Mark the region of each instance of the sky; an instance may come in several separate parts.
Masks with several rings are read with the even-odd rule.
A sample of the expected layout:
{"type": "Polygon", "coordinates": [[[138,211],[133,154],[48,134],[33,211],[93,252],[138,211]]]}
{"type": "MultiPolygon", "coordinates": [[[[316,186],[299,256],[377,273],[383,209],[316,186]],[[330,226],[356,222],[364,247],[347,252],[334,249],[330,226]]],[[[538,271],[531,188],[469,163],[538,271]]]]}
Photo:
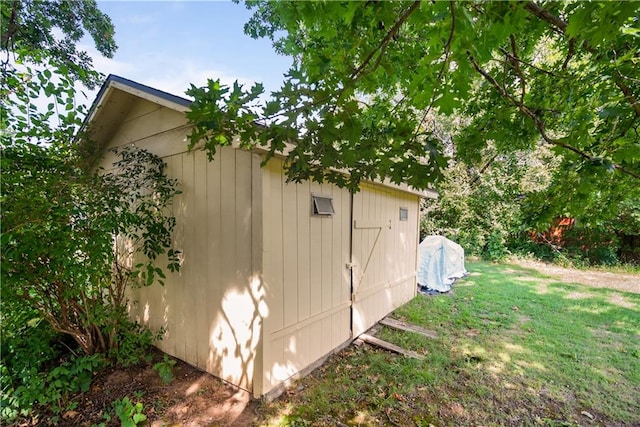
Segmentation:
{"type": "MultiPolygon", "coordinates": [[[[243,26],[253,14],[242,4],[235,4],[229,1],[98,1],[99,9],[111,17],[115,27],[115,38],[118,48],[112,59],[102,57],[95,49],[90,38],[83,39],[82,47],[92,55],[95,70],[106,74],[114,74],[180,96],[187,97],[184,93],[191,83],[200,86],[206,83],[207,78],[219,79],[228,85],[238,79],[240,84],[264,83],[266,93],[278,89],[285,73],[291,64],[290,58],[276,54],[269,39],[255,40],[244,34],[243,26]]],[[[93,101],[94,92],[89,94],[89,102],[93,101]]]]}

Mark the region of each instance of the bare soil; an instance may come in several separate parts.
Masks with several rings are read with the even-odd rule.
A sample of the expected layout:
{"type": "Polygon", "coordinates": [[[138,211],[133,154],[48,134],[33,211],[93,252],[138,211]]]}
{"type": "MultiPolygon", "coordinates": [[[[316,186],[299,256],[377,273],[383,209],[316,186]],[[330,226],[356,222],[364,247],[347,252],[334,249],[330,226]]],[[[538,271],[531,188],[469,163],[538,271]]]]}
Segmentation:
{"type": "Polygon", "coordinates": [[[623,292],[640,293],[640,274],[620,273],[609,272],[593,270],[582,270],[562,267],[537,261],[529,260],[515,260],[514,263],[523,267],[534,269],[541,273],[549,276],[566,283],[577,283],[596,288],[606,288],[623,292]]]}
{"type": "MultiPolygon", "coordinates": [[[[152,362],[126,368],[113,368],[104,370],[94,378],[90,390],[74,398],[78,404],[75,409],[62,414],[57,425],[62,426],[120,426],[121,422],[115,413],[113,402],[128,397],[134,404],[139,402],[143,404],[143,412],[147,417],[147,421],[140,425],[156,427],[245,426],[251,425],[260,401],[251,398],[250,393],[228,384],[209,374],[178,360],[173,368],[174,379],[168,384],[164,384],[158,373],[153,368],[153,364],[163,360],[164,354],[154,349],[152,362]]],[[[38,419],[19,422],[17,426],[45,426],[53,424],[52,414],[38,419]]]]}

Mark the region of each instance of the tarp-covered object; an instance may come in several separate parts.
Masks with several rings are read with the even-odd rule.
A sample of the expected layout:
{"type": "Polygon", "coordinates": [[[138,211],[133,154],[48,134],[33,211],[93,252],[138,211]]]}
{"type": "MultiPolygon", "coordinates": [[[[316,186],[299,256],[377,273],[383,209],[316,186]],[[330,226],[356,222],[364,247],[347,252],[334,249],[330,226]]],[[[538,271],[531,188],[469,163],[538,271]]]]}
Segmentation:
{"type": "Polygon", "coordinates": [[[428,236],[419,244],[418,264],[417,281],[419,286],[428,290],[434,290],[440,292],[446,292],[450,290],[455,279],[464,277],[467,273],[464,264],[464,249],[458,244],[442,236],[428,236]]]}

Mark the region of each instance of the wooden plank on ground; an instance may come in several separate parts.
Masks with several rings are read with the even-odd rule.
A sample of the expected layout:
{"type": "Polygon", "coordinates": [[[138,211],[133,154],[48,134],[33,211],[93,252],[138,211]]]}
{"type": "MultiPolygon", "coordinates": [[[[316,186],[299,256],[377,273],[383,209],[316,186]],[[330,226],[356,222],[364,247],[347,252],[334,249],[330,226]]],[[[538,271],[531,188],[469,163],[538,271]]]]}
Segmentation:
{"type": "Polygon", "coordinates": [[[438,335],[436,332],[423,328],[419,326],[408,324],[392,318],[386,317],[379,321],[380,324],[396,329],[417,333],[433,339],[438,339],[438,335]]]}
{"type": "Polygon", "coordinates": [[[366,334],[360,334],[359,339],[369,344],[377,346],[384,349],[398,353],[403,355],[421,360],[425,359],[426,357],[413,351],[404,349],[398,346],[388,342],[382,340],[370,335],[366,334]]]}

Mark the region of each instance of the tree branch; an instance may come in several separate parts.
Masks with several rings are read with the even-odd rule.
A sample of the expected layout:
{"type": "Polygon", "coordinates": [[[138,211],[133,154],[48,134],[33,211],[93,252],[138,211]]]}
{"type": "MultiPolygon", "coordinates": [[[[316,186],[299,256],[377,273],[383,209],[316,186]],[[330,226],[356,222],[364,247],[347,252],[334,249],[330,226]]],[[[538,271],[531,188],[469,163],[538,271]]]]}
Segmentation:
{"type": "Polygon", "coordinates": [[[640,118],[640,104],[636,98],[629,87],[618,78],[615,78],[614,81],[617,87],[620,89],[624,96],[631,105],[634,111],[637,118],[640,118]]]}
{"type": "Polygon", "coordinates": [[[524,102],[526,91],[526,81],[519,65],[519,58],[517,53],[515,37],[511,33],[509,37],[512,51],[512,65],[514,69],[519,77],[521,81],[521,93],[520,102],[524,102]]]}
{"type": "Polygon", "coordinates": [[[472,181],[471,180],[470,186],[474,186],[477,181],[479,180],[482,175],[495,160],[496,160],[500,153],[497,153],[491,157],[483,167],[479,170],[477,174],[472,181]]]}
{"type": "Polygon", "coordinates": [[[525,5],[525,9],[526,9],[539,18],[546,22],[550,23],[554,28],[554,29],[564,35],[566,29],[568,25],[565,21],[558,17],[539,5],[531,1],[525,5]]]}
{"type": "MultiPolygon", "coordinates": [[[[506,99],[520,110],[523,114],[531,119],[534,123],[544,141],[550,144],[564,148],[590,161],[595,161],[594,157],[584,151],[565,143],[551,137],[546,133],[546,129],[544,121],[522,103],[517,100],[507,92],[505,88],[500,85],[488,72],[481,68],[469,51],[467,51],[467,55],[474,68],[479,73],[506,99]]],[[[635,178],[640,179],[640,174],[629,170],[618,164],[613,164],[614,168],[635,178]]]]}
{"type": "MultiPolygon", "coordinates": [[[[337,92],[333,98],[336,101],[332,109],[334,112],[337,107],[337,102],[348,87],[350,87],[354,84],[364,75],[364,71],[378,51],[382,51],[374,65],[373,71],[378,67],[382,59],[382,55],[391,39],[395,36],[399,29],[409,17],[421,4],[421,0],[416,0],[400,17],[375,48],[366,56],[364,60],[349,76],[351,80],[347,83],[337,92]]],[[[288,111],[275,113],[268,117],[261,118],[265,124],[269,121],[282,116],[299,112],[311,108],[328,101],[332,98],[332,95],[328,95],[318,100],[310,102],[304,102],[299,106],[288,111]]]]}
{"type": "MultiPolygon", "coordinates": [[[[512,54],[508,51],[503,48],[499,48],[499,51],[507,57],[509,61],[516,61],[526,66],[535,70],[543,73],[547,75],[555,77],[559,77],[558,75],[548,70],[546,70],[535,65],[520,58],[514,58],[512,54]]],[[[491,60],[496,61],[501,63],[506,61],[500,59],[494,58],[491,60]]]]}
{"type": "Polygon", "coordinates": [[[575,53],[575,49],[576,39],[572,37],[569,41],[568,46],[568,50],[567,55],[564,62],[563,61],[562,70],[566,72],[566,69],[570,60],[574,54],[575,53]]]}
{"type": "MultiPolygon", "coordinates": [[[[546,22],[550,23],[556,31],[565,36],[568,23],[537,4],[533,2],[528,2],[525,6],[526,9],[539,18],[546,22]]],[[[631,105],[635,113],[636,117],[640,118],[640,104],[631,91],[630,88],[619,79],[614,77],[614,81],[616,85],[622,92],[624,96],[631,105]]],[[[564,69],[573,53],[575,43],[570,38],[569,43],[569,51],[563,67],[564,69]]],[[[581,46],[588,52],[597,55],[598,53],[594,48],[584,41],[581,46]]]]}
{"type": "MultiPolygon", "coordinates": [[[[451,43],[452,43],[455,30],[455,19],[454,2],[455,1],[451,0],[449,4],[450,11],[451,15],[451,26],[448,39],[444,47],[444,55],[445,57],[439,72],[437,76],[436,81],[433,87],[437,88],[439,85],[445,70],[449,62],[449,58],[451,53],[451,43]]],[[[425,111],[422,118],[419,123],[412,138],[413,141],[417,136],[419,131],[427,117],[432,108],[435,101],[435,96],[432,95],[432,98],[429,105],[425,111]]]]}
{"type": "Polygon", "coordinates": [[[1,36],[0,40],[1,48],[7,51],[10,50],[10,43],[13,37],[19,28],[19,24],[17,22],[17,14],[20,3],[15,0],[12,4],[11,14],[9,20],[9,21],[6,25],[6,31],[1,36]]]}
{"type": "Polygon", "coordinates": [[[386,49],[390,41],[397,33],[400,27],[419,6],[422,0],[416,0],[400,17],[375,48],[369,53],[361,64],[349,76],[350,81],[343,86],[336,94],[334,104],[331,110],[332,114],[336,109],[339,101],[346,89],[354,85],[364,74],[364,70],[372,60],[374,55],[379,51],[380,52],[370,72],[372,72],[376,70],[380,64],[386,49]]]}
{"type": "Polygon", "coordinates": [[[359,75],[360,75],[376,53],[377,52],[385,47],[397,32],[400,27],[419,6],[422,0],[416,0],[403,14],[394,25],[387,33],[375,49],[370,52],[358,68],[351,73],[350,78],[357,80],[359,75]]]}

